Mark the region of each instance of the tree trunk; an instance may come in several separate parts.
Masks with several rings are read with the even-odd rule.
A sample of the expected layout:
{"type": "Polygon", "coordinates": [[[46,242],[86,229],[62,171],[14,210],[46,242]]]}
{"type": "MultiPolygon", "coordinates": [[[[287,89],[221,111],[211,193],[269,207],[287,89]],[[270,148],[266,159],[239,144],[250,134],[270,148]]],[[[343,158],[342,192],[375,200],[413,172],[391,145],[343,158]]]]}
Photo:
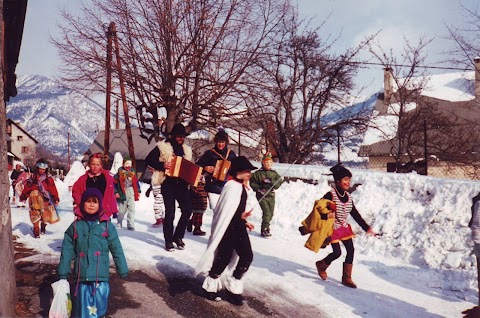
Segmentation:
{"type": "MultiPolygon", "coordinates": [[[[6,109],[4,99],[4,76],[3,71],[0,67],[0,140],[3,142],[0,142],[0,276],[2,280],[2,286],[0,294],[0,317],[11,317],[15,316],[16,291],[16,287],[12,233],[11,212],[9,202],[9,194],[10,186],[8,177],[7,162],[7,151],[6,116],[6,109]]],[[[4,39],[3,18],[3,13],[1,20],[0,39],[4,39]]],[[[0,12],[3,12],[4,1],[0,0],[0,12]]],[[[4,52],[4,43],[0,42],[0,52],[4,52]]],[[[3,55],[0,54],[0,65],[3,65],[3,55]]]]}

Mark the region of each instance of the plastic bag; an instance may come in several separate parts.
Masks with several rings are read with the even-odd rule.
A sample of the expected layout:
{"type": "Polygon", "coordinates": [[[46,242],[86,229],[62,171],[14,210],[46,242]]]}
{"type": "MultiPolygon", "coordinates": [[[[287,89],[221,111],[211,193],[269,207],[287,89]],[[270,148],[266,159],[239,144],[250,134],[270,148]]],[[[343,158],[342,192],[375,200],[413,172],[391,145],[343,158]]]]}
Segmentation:
{"type": "Polygon", "coordinates": [[[61,318],[70,317],[72,308],[72,304],[70,296],[70,285],[66,279],[62,279],[52,284],[51,284],[53,291],[54,296],[52,302],[49,313],[49,318],[61,318]]]}

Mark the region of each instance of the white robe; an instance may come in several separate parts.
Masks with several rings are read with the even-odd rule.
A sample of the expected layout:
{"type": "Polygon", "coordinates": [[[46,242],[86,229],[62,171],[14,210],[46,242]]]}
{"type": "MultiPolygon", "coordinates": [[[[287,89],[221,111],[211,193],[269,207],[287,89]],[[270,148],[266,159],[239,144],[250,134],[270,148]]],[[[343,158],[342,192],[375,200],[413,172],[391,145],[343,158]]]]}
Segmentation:
{"type": "MultiPolygon", "coordinates": [[[[230,180],[225,184],[213,213],[213,218],[212,222],[211,233],[206,250],[195,269],[195,276],[202,275],[207,275],[212,266],[216,251],[240,203],[243,185],[235,180],[230,180]]],[[[261,212],[255,193],[249,186],[247,189],[247,196],[246,211],[253,209],[253,213],[261,212]]],[[[238,257],[236,254],[232,258],[228,267],[229,271],[233,271],[238,261],[238,257]]]]}

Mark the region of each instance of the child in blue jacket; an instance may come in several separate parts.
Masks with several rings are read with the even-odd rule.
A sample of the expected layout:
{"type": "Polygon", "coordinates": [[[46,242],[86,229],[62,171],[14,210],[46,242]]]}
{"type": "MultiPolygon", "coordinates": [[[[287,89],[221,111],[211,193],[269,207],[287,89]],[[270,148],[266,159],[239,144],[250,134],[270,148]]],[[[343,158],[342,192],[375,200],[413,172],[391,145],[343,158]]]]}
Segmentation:
{"type": "Polygon", "coordinates": [[[112,254],[119,275],[123,278],[128,275],[128,268],[122,246],[115,228],[110,222],[110,218],[102,211],[102,193],[96,188],[87,188],[81,196],[80,213],[76,214],[76,219],[65,232],[58,269],[58,275],[60,279],[67,279],[71,271],[71,264],[74,259],[74,272],[75,286],[72,298],[72,317],[101,317],[106,315],[110,291],[109,280],[109,254],[112,254]]]}

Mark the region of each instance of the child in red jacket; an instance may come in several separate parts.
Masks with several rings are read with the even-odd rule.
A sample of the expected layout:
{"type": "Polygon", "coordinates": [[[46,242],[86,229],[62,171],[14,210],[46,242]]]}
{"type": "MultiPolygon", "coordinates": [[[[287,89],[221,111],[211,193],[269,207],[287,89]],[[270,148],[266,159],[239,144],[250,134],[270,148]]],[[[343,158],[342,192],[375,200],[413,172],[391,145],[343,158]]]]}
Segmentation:
{"type": "Polygon", "coordinates": [[[46,230],[46,223],[55,223],[59,221],[59,217],[55,210],[55,206],[59,204],[59,196],[52,176],[48,172],[48,161],[42,158],[37,161],[35,171],[28,180],[27,180],[20,199],[23,200],[29,199],[30,219],[33,225],[34,238],[39,238],[40,234],[45,234],[46,230]]]}

